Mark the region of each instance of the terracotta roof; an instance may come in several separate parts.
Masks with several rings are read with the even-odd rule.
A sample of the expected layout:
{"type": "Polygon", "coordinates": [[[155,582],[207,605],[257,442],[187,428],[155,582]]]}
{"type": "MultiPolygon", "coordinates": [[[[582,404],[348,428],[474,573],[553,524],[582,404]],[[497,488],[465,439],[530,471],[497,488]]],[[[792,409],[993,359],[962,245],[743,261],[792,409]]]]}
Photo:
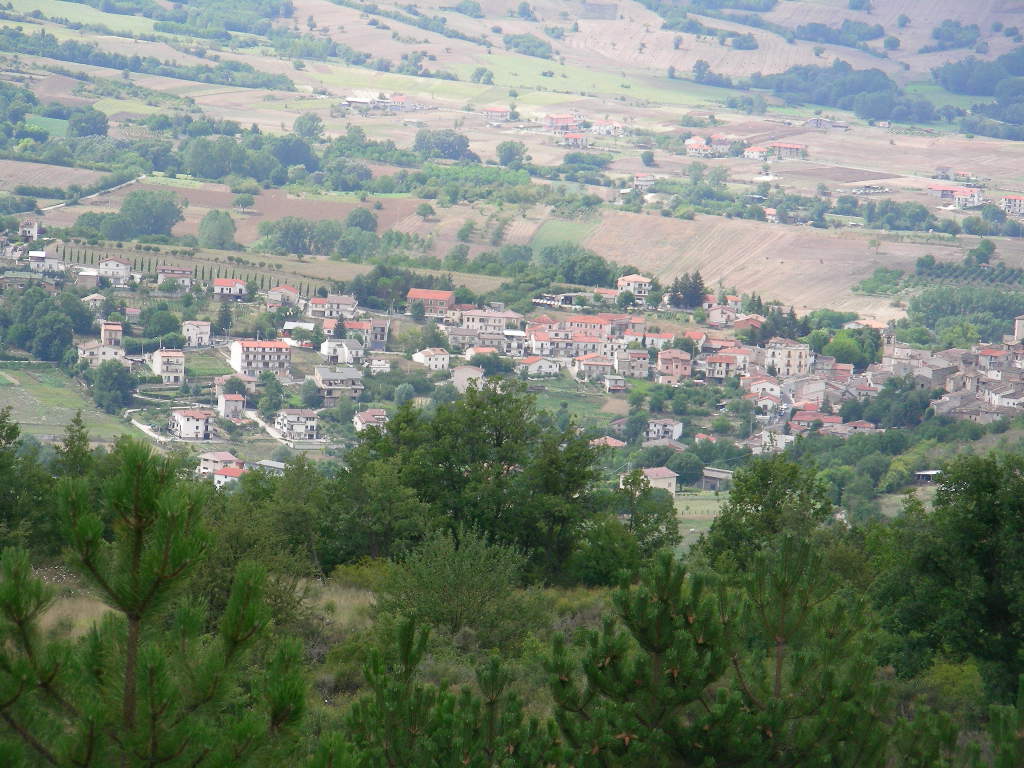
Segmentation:
{"type": "Polygon", "coordinates": [[[223,395],[224,401],[244,401],[244,396],[240,394],[229,393],[223,395]]]}
{"type": "Polygon", "coordinates": [[[454,291],[413,288],[407,292],[407,300],[450,300],[454,298],[454,291]]]}
{"type": "Polygon", "coordinates": [[[601,446],[615,448],[626,446],[626,443],[613,437],[607,436],[593,439],[590,441],[590,445],[595,446],[601,446]]]}
{"type": "Polygon", "coordinates": [[[214,474],[226,477],[230,477],[237,478],[244,474],[246,470],[242,468],[234,467],[225,467],[215,471],[214,474]]]}
{"type": "Polygon", "coordinates": [[[215,278],[212,284],[216,287],[243,287],[246,285],[244,281],[232,278],[215,278]]]}
{"type": "Polygon", "coordinates": [[[210,411],[190,409],[185,409],[181,410],[175,410],[171,412],[173,414],[195,419],[207,419],[212,418],[214,414],[210,411]]]}
{"type": "Polygon", "coordinates": [[[646,468],[642,470],[644,475],[649,479],[666,479],[678,477],[678,474],[666,467],[654,467],[652,468],[646,468]]]}

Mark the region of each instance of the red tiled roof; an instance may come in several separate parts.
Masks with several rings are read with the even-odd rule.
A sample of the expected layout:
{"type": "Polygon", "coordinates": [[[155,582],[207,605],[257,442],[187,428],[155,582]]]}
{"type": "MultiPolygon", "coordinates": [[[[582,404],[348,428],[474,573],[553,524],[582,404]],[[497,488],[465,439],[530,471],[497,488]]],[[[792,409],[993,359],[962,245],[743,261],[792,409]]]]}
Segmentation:
{"type": "Polygon", "coordinates": [[[454,291],[413,288],[407,292],[407,300],[439,300],[448,301],[454,298],[454,291]]]}
{"type": "Polygon", "coordinates": [[[232,287],[245,286],[245,282],[241,280],[232,278],[215,278],[212,284],[216,287],[232,287]]]}
{"type": "Polygon", "coordinates": [[[678,477],[678,474],[666,467],[654,467],[652,468],[646,468],[642,470],[644,475],[649,479],[665,479],[678,477]]]}
{"type": "Polygon", "coordinates": [[[239,478],[246,470],[242,468],[234,467],[225,467],[215,471],[214,474],[229,477],[239,478]]]}
{"type": "Polygon", "coordinates": [[[590,445],[595,446],[602,446],[614,448],[622,447],[626,445],[625,442],[609,436],[604,436],[602,437],[593,439],[590,441],[590,445]]]}

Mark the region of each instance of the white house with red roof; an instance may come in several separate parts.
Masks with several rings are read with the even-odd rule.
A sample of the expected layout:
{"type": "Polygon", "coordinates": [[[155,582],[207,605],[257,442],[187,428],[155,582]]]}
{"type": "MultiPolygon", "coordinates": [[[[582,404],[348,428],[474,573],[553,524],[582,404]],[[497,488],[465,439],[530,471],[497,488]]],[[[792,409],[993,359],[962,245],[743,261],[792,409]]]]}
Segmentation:
{"type": "Polygon", "coordinates": [[[629,291],[641,302],[645,301],[651,289],[653,283],[652,279],[644,275],[638,274],[629,274],[618,278],[617,283],[617,287],[619,291],[629,291]]]}
{"type": "Polygon", "coordinates": [[[213,479],[215,487],[219,489],[234,483],[238,482],[239,478],[247,471],[243,468],[239,467],[225,467],[218,470],[213,473],[213,479]]]}
{"type": "Polygon", "coordinates": [[[488,106],[483,108],[481,112],[484,117],[493,122],[505,122],[511,119],[511,109],[506,106],[488,106]]]}
{"type": "Polygon", "coordinates": [[[291,361],[291,348],[286,342],[273,340],[234,340],[230,346],[230,364],[236,372],[249,376],[258,377],[261,372],[268,371],[280,376],[289,374],[291,361]]]}
{"type": "Polygon", "coordinates": [[[356,431],[360,432],[369,427],[374,427],[383,430],[388,422],[388,416],[384,409],[375,408],[356,413],[353,418],[353,425],[356,431]]]}
{"type": "Polygon", "coordinates": [[[210,436],[210,424],[214,416],[213,411],[196,409],[179,409],[171,411],[168,424],[169,432],[182,439],[195,440],[208,440],[210,436]]]}
{"type": "Polygon", "coordinates": [[[684,144],[686,155],[694,157],[710,157],[713,153],[713,149],[703,137],[699,136],[693,136],[685,140],[684,144]]]}
{"type": "Polygon", "coordinates": [[[761,146],[750,146],[745,149],[743,155],[744,158],[754,160],[763,161],[768,159],[770,155],[770,151],[767,147],[761,146]]]}
{"type": "Polygon", "coordinates": [[[572,362],[573,375],[580,379],[585,379],[593,381],[600,380],[605,376],[614,373],[614,362],[611,358],[595,353],[591,353],[574,358],[572,362]]]}
{"type": "Polygon", "coordinates": [[[1000,207],[1008,214],[1016,216],[1024,216],[1024,195],[1007,195],[1002,198],[1000,202],[1000,207]]]}
{"type": "Polygon", "coordinates": [[[450,361],[450,355],[448,351],[442,348],[426,348],[416,352],[412,356],[413,361],[418,363],[424,366],[430,370],[437,371],[448,370],[450,361]]]}
{"type": "Polygon", "coordinates": [[[212,285],[213,296],[223,299],[241,300],[246,297],[246,283],[240,279],[232,278],[214,278],[212,285]]]}
{"type": "Polygon", "coordinates": [[[562,367],[559,361],[553,358],[541,356],[533,355],[521,359],[517,362],[516,367],[517,371],[525,371],[528,377],[534,378],[558,375],[562,367]]]}
{"type": "Polygon", "coordinates": [[[200,462],[196,472],[201,475],[209,475],[221,469],[228,467],[232,467],[240,469],[244,467],[244,462],[230,452],[222,451],[204,453],[199,456],[200,462]]]}

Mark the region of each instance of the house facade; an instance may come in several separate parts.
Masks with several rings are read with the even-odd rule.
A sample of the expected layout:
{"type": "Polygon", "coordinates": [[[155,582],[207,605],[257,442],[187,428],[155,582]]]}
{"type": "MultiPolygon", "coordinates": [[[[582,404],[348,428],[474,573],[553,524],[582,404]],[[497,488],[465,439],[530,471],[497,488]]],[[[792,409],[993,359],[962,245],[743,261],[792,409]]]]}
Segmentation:
{"type": "Polygon", "coordinates": [[[410,311],[414,303],[418,302],[423,305],[426,316],[443,319],[454,304],[455,296],[454,291],[413,288],[408,291],[406,299],[410,311]]]}
{"type": "Polygon", "coordinates": [[[353,425],[356,431],[360,432],[370,427],[374,427],[383,430],[388,422],[388,417],[384,409],[368,409],[368,410],[356,413],[353,417],[353,425]]]}
{"type": "Polygon", "coordinates": [[[274,426],[285,439],[295,441],[316,440],[318,436],[318,418],[316,412],[310,409],[284,409],[276,415],[274,426]]]}
{"type": "Polygon", "coordinates": [[[427,348],[414,353],[412,356],[413,361],[425,366],[430,370],[439,371],[449,369],[450,356],[447,350],[440,348],[427,348]]]}
{"type": "Polygon", "coordinates": [[[245,396],[241,394],[231,393],[222,393],[218,395],[218,401],[217,412],[220,417],[230,419],[242,419],[244,415],[245,396]]]}
{"type": "Polygon", "coordinates": [[[343,398],[357,399],[364,389],[363,374],[360,370],[347,366],[340,366],[334,369],[324,366],[315,366],[312,378],[324,400],[324,407],[330,408],[335,406],[343,398]]]}
{"type": "Polygon", "coordinates": [[[192,271],[188,269],[170,266],[159,266],[157,269],[157,287],[162,289],[165,283],[170,280],[174,280],[177,284],[177,291],[186,291],[190,290],[193,284],[193,275],[192,271]]]}
{"type": "Polygon", "coordinates": [[[181,330],[187,347],[196,347],[209,346],[212,341],[212,326],[209,321],[189,320],[182,323],[181,330]]]}
{"type": "Polygon", "coordinates": [[[287,343],[279,341],[237,340],[231,343],[230,350],[230,364],[236,372],[249,376],[258,377],[261,372],[268,371],[279,376],[286,376],[290,373],[291,349],[287,343]]]}
{"type": "Polygon", "coordinates": [[[217,298],[228,300],[243,300],[246,296],[246,283],[241,280],[233,278],[214,278],[212,285],[212,289],[213,295],[217,298]]]}
{"type": "Polygon", "coordinates": [[[163,384],[181,384],[185,382],[185,361],[184,354],[181,350],[173,349],[158,349],[152,353],[150,366],[154,374],[160,376],[163,384]]]}
{"type": "Polygon", "coordinates": [[[171,433],[181,439],[194,440],[208,440],[210,436],[210,423],[214,415],[212,411],[193,409],[181,409],[171,411],[168,424],[168,428],[171,433]]]}
{"type": "Polygon", "coordinates": [[[97,266],[98,277],[108,279],[114,286],[125,286],[130,282],[131,276],[131,262],[125,259],[118,257],[109,257],[100,261],[97,266]]]}

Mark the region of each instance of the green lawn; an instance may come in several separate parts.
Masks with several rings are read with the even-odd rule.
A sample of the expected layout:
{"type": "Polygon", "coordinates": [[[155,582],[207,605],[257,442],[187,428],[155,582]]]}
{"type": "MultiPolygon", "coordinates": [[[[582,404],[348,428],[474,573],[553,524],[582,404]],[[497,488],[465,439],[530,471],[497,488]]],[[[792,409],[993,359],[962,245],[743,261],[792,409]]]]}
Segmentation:
{"type": "Polygon", "coordinates": [[[231,374],[233,370],[221,354],[213,350],[203,350],[201,351],[187,351],[185,355],[186,377],[209,377],[231,374]]]}
{"type": "Polygon", "coordinates": [[[66,138],[68,135],[69,121],[62,119],[45,117],[37,115],[26,115],[25,122],[28,127],[44,130],[53,137],[58,138],[66,138]]]}
{"type": "Polygon", "coordinates": [[[139,15],[130,15],[107,13],[82,3],[68,2],[61,0],[11,0],[14,10],[24,13],[38,10],[50,18],[63,18],[73,22],[95,25],[103,25],[116,32],[139,33],[152,33],[154,24],[152,20],[139,15]]]}
{"type": "Polygon", "coordinates": [[[581,244],[593,231],[597,225],[597,219],[584,221],[578,220],[570,220],[548,219],[541,226],[534,235],[531,241],[531,245],[535,250],[548,246],[569,242],[575,244],[581,244]]]}
{"type": "Polygon", "coordinates": [[[91,437],[95,440],[110,440],[124,434],[140,437],[139,433],[117,417],[98,411],[82,386],[54,367],[44,365],[20,368],[0,366],[0,407],[11,407],[14,420],[18,422],[24,433],[44,438],[60,439],[65,429],[77,410],[81,410],[91,437]]]}
{"type": "Polygon", "coordinates": [[[675,504],[679,516],[680,530],[682,541],[680,548],[681,552],[686,552],[695,544],[702,534],[706,533],[710,528],[721,504],[726,498],[725,494],[716,495],[712,492],[698,492],[676,495],[675,504]]]}

